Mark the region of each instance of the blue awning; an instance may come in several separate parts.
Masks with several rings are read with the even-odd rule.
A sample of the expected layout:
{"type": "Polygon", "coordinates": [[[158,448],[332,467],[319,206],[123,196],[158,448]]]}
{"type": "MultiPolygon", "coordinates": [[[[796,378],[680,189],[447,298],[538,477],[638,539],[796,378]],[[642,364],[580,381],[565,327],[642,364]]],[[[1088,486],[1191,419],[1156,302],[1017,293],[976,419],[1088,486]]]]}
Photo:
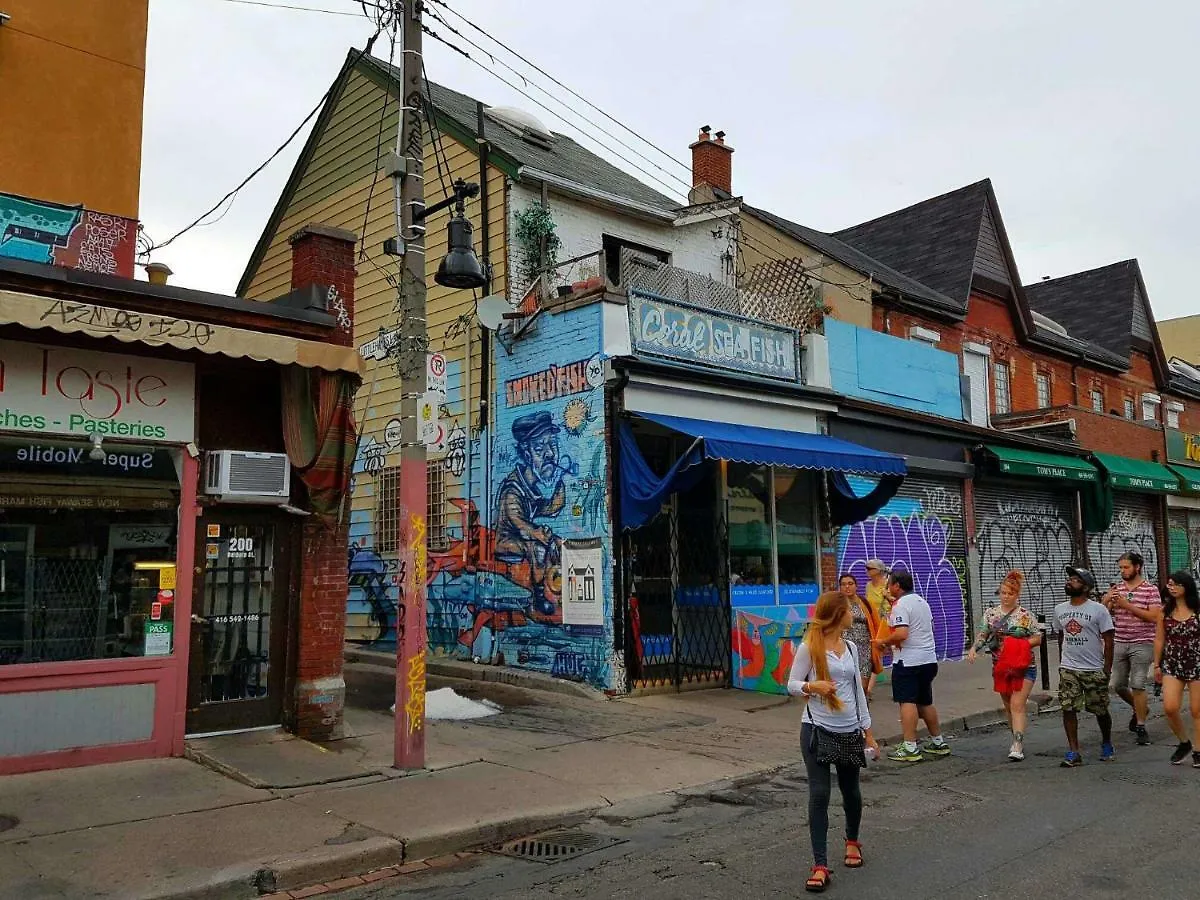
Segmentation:
{"type": "Polygon", "coordinates": [[[905,460],[900,456],[875,450],[829,436],[707,421],[666,415],[639,413],[642,417],[671,429],[702,440],[703,451],[706,458],[753,464],[771,465],[873,476],[906,475],[905,460]]]}

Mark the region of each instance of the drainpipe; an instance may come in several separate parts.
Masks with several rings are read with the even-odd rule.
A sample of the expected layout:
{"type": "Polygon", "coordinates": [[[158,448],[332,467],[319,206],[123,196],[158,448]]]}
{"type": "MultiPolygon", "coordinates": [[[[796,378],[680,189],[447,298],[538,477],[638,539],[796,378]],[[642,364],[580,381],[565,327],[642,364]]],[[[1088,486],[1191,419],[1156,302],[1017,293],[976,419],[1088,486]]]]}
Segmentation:
{"type": "MultiPolygon", "coordinates": [[[[480,376],[481,386],[479,404],[479,412],[481,476],[481,493],[478,511],[480,528],[490,527],[491,467],[492,442],[490,436],[491,332],[480,325],[480,376]]],[[[489,145],[485,136],[485,108],[483,102],[477,102],[477,143],[479,159],[480,208],[480,247],[486,279],[483,296],[490,296],[492,288],[492,268],[490,262],[490,196],[488,174],[489,145]]],[[[494,633],[489,663],[495,666],[498,642],[494,633]]],[[[468,378],[470,360],[468,358],[468,378]]],[[[480,588],[477,582],[476,591],[480,588]]]]}
{"type": "Polygon", "coordinates": [[[624,685],[614,685],[614,689],[621,693],[627,693],[632,685],[628,667],[630,654],[627,640],[626,593],[626,555],[624,551],[625,534],[621,526],[621,514],[619,484],[620,458],[616,430],[619,426],[622,403],[623,391],[630,379],[626,371],[618,370],[617,379],[608,390],[607,408],[609,443],[609,482],[610,513],[612,518],[613,548],[613,635],[612,646],[614,653],[620,654],[626,670],[626,681],[624,685]]]}

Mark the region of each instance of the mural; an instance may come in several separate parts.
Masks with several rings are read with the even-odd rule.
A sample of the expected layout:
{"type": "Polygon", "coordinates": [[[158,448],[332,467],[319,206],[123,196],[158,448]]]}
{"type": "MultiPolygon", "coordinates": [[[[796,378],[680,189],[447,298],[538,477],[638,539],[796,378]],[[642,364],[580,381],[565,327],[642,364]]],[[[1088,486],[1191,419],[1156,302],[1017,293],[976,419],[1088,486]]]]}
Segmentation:
{"type": "Polygon", "coordinates": [[[67,206],[0,193],[0,256],[130,278],[134,277],[138,221],[85,209],[81,206],[67,206]]]}
{"type": "Polygon", "coordinates": [[[788,677],[799,642],[803,638],[811,613],[811,606],[766,606],[762,607],[742,607],[734,611],[732,684],[735,688],[773,694],[786,694],[788,677]]]}
{"type": "MultiPolygon", "coordinates": [[[[896,496],[874,516],[840,530],[837,539],[838,572],[854,574],[862,587],[867,581],[865,563],[872,558],[881,559],[891,567],[908,571],[913,577],[915,591],[928,601],[933,612],[938,659],[960,659],[964,654],[967,630],[967,572],[961,495],[936,485],[922,486],[918,483],[907,485],[906,496],[896,496]]],[[[862,497],[874,487],[874,480],[848,475],[853,490],[862,497]]]]}
{"type": "Polygon", "coordinates": [[[976,542],[979,560],[982,591],[981,606],[994,604],[995,591],[1008,572],[1015,568],[1025,573],[1022,603],[1035,614],[1047,616],[1064,597],[1065,567],[1076,558],[1073,526],[1059,505],[1036,498],[1015,495],[997,503],[994,514],[985,516],[983,499],[977,495],[976,506],[978,516],[976,542]]]}

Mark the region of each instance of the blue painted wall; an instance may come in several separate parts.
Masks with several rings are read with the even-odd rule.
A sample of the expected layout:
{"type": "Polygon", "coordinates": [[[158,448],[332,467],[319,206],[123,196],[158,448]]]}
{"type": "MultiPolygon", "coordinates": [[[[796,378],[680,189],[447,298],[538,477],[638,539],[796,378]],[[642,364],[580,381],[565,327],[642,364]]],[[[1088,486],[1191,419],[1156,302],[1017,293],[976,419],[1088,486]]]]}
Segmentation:
{"type": "Polygon", "coordinates": [[[909,410],[960,420],[964,419],[960,386],[959,362],[957,356],[920,342],[896,337],[827,318],[824,325],[828,346],[833,390],[842,394],[909,410]]]}

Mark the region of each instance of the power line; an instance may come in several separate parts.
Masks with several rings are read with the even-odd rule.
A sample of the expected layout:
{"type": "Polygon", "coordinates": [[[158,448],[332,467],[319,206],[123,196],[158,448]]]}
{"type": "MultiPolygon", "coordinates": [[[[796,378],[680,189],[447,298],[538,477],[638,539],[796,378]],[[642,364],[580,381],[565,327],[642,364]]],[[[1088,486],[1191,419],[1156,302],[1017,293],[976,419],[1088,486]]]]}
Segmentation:
{"type": "Polygon", "coordinates": [[[346,12],[321,8],[279,3],[267,2],[263,0],[221,0],[221,2],[279,10],[299,11],[339,16],[358,17],[359,13],[346,12]]]}
{"type": "MultiPolygon", "coordinates": [[[[378,182],[384,137],[384,129],[391,98],[390,86],[385,90],[379,122],[378,129],[372,180],[366,203],[360,239],[359,259],[363,258],[366,254],[366,241],[373,198],[378,182]]],[[[393,65],[397,40],[397,31],[394,27],[390,33],[389,68],[393,65]]]]}
{"type": "Polygon", "coordinates": [[[421,63],[421,72],[425,87],[425,96],[424,101],[431,134],[436,166],[444,196],[449,197],[452,191],[447,178],[450,169],[450,165],[445,149],[432,98],[432,92],[423,57],[421,63]],[[443,158],[445,162],[445,171],[443,171],[443,158]]]}

